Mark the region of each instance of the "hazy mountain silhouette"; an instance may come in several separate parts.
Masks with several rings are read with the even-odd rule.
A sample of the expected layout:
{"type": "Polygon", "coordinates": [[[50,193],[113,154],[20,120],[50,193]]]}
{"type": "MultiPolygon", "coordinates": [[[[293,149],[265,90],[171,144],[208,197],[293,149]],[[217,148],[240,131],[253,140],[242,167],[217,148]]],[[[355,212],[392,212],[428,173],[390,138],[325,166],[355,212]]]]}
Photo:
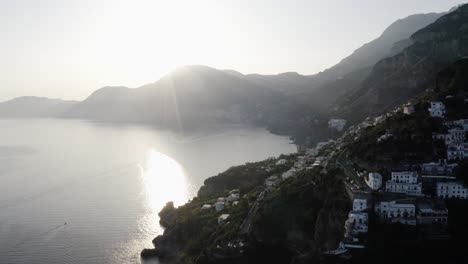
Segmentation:
{"type": "Polygon", "coordinates": [[[68,101],[57,99],[52,99],[40,97],[35,97],[30,96],[26,97],[22,97],[16,98],[12,100],[0,103],[0,117],[17,118],[26,118],[49,117],[58,117],[62,115],[67,111],[73,106],[79,102],[75,101],[68,101]]]}
{"type": "Polygon", "coordinates": [[[245,123],[268,124],[277,114],[272,109],[281,112],[279,108],[293,99],[263,86],[254,83],[239,75],[215,69],[205,66],[185,66],[179,68],[156,82],[133,89],[122,87],[105,87],[95,92],[84,101],[72,107],[63,117],[82,118],[116,122],[138,122],[149,123],[164,127],[179,128],[204,124],[219,123],[245,123]]]}

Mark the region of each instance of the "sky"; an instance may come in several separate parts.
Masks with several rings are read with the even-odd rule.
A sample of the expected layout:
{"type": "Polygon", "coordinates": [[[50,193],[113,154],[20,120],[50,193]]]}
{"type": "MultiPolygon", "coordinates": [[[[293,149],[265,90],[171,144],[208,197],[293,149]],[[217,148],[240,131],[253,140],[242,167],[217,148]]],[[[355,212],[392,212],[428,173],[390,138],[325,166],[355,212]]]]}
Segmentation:
{"type": "Polygon", "coordinates": [[[200,64],[222,69],[232,69],[245,73],[273,74],[292,71],[304,74],[314,74],[334,65],[363,44],[377,38],[392,22],[413,14],[446,11],[464,1],[458,0],[242,0],[127,0],[0,0],[0,102],[19,96],[40,96],[78,100],[84,99],[97,89],[104,86],[125,86],[133,88],[155,81],[179,66],[200,64]]]}

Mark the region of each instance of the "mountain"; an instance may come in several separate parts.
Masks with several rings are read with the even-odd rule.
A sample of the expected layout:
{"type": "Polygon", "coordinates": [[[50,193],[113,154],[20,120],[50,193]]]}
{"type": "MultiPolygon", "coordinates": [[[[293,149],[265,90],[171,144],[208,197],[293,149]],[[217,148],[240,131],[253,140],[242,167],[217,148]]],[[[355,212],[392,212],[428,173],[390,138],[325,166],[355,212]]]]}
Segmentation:
{"type": "Polygon", "coordinates": [[[52,99],[40,97],[20,97],[4,102],[0,103],[0,117],[5,118],[29,118],[52,117],[58,117],[67,111],[79,102],[73,101],[68,101],[57,99],[52,99]]]}
{"type": "MultiPolygon", "coordinates": [[[[237,72],[235,74],[260,85],[294,96],[313,107],[318,111],[323,110],[327,108],[336,101],[336,98],[344,95],[350,91],[354,91],[369,74],[373,66],[380,60],[398,53],[411,44],[410,35],[432,23],[446,13],[429,13],[412,15],[394,22],[377,38],[362,46],[334,66],[324,71],[314,75],[302,75],[292,72],[273,75],[267,75],[253,74],[243,75],[237,72]]],[[[234,74],[234,70],[229,72],[234,74]]]]}
{"type": "Polygon", "coordinates": [[[157,82],[133,89],[122,87],[105,87],[95,92],[85,100],[72,108],[63,116],[70,118],[83,118],[114,122],[127,122],[148,123],[163,127],[180,129],[191,127],[223,123],[247,123],[268,126],[284,121],[289,123],[292,111],[305,111],[293,99],[273,90],[250,81],[243,76],[231,71],[227,72],[204,66],[197,66],[180,67],[157,82]]]}
{"type": "Polygon", "coordinates": [[[436,73],[458,59],[468,56],[468,5],[463,5],[454,11],[439,18],[435,22],[416,32],[410,38],[411,44],[398,54],[381,60],[373,67],[371,72],[358,88],[348,94],[339,101],[339,113],[352,119],[357,120],[382,113],[404,102],[410,97],[423,91],[433,83],[436,73]]]}
{"type": "Polygon", "coordinates": [[[340,61],[338,64],[324,71],[323,74],[332,76],[332,78],[339,78],[354,71],[372,66],[380,60],[394,53],[398,53],[406,45],[402,45],[412,34],[432,23],[446,13],[429,13],[427,14],[418,14],[409,16],[398,20],[385,29],[381,36],[357,49],[349,56],[340,61]]]}

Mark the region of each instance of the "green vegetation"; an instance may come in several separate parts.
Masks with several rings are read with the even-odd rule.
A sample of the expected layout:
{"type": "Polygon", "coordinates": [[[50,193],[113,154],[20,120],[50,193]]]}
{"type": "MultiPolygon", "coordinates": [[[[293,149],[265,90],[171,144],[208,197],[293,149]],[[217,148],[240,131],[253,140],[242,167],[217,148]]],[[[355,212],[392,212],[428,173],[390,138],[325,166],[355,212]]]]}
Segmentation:
{"type": "Polygon", "coordinates": [[[311,251],[317,253],[326,248],[328,249],[336,247],[343,234],[343,224],[349,209],[349,199],[346,195],[343,184],[341,180],[342,174],[340,170],[334,169],[325,174],[317,169],[300,173],[294,178],[289,179],[280,185],[277,189],[273,190],[266,200],[255,221],[255,232],[261,241],[271,245],[281,245],[298,255],[311,251]]]}

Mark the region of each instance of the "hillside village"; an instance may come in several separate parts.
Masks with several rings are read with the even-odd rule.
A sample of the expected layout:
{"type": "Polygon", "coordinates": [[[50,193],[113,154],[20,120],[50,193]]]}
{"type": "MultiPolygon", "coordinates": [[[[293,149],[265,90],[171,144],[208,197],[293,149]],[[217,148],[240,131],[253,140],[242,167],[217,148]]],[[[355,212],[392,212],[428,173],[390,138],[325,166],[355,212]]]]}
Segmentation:
{"type": "MultiPolygon", "coordinates": [[[[170,203],[161,213],[161,224],[167,228],[164,235],[154,240],[156,250],[146,250],[141,253],[143,257],[156,256],[166,259],[173,259],[173,240],[175,235],[185,230],[191,221],[200,221],[211,226],[202,234],[188,232],[186,239],[203,251],[189,256],[196,263],[217,263],[248,258],[254,256],[263,258],[279,258],[285,255],[262,255],[258,248],[259,241],[284,239],[282,231],[271,229],[270,224],[289,233],[291,217],[302,223],[315,225],[310,234],[304,229],[302,237],[286,243],[301,244],[308,240],[319,240],[321,244],[313,247],[307,246],[299,251],[302,255],[312,254],[313,258],[336,259],[347,261],[359,260],[375,251],[375,240],[387,241],[392,238],[382,234],[382,230],[391,230],[413,232],[426,241],[452,241],[453,235],[457,233],[467,207],[465,202],[461,204],[456,201],[468,201],[467,172],[468,145],[467,141],[468,117],[467,113],[452,114],[453,108],[454,97],[462,101],[461,109],[468,109],[464,86],[452,95],[446,95],[446,91],[428,92],[385,114],[346,128],[346,120],[330,120],[330,129],[342,130],[341,136],[325,142],[319,142],[315,148],[298,147],[298,153],[232,168],[226,172],[208,179],[196,198],[186,205],[176,209],[170,203]],[[197,240],[194,236],[211,237],[211,244],[204,240],[197,240]],[[322,214],[326,215],[330,222],[319,220],[322,214]],[[323,234],[317,233],[319,229],[329,230],[323,234]],[[361,155],[361,150],[372,155],[361,155]],[[386,156],[390,152],[398,155],[386,156]],[[333,202],[332,209],[327,204],[333,202]],[[454,220],[451,215],[458,215],[454,220]]],[[[312,259],[305,257],[300,263],[306,263],[312,259]]],[[[290,249],[280,248],[279,252],[290,252],[290,249]]],[[[188,261],[184,258],[174,262],[188,261]]]]}

